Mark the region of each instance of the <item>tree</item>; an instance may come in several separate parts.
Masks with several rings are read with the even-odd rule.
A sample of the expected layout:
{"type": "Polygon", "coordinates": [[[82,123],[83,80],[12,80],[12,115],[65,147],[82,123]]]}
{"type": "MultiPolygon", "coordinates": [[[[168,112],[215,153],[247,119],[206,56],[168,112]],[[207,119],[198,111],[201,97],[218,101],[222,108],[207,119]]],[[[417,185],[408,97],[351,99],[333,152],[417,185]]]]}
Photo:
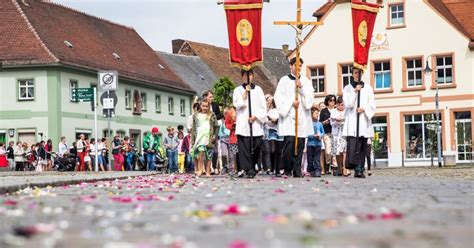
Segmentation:
{"type": "Polygon", "coordinates": [[[214,94],[214,99],[213,101],[219,104],[219,106],[227,107],[232,105],[232,93],[236,86],[228,77],[221,77],[218,82],[215,83],[214,86],[213,90],[214,94]]]}

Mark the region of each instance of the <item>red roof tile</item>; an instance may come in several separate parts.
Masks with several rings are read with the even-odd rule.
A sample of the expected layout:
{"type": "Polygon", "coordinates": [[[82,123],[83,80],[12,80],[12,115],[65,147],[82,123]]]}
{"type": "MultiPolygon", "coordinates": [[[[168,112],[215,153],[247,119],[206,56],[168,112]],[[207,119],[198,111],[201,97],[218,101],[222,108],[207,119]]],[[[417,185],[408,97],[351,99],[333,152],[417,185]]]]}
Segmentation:
{"type": "MultiPolygon", "coordinates": [[[[242,83],[242,78],[240,73],[240,69],[231,66],[229,62],[229,53],[228,49],[207,44],[190,41],[174,40],[173,43],[173,49],[175,53],[186,55],[198,56],[205,61],[218,77],[226,76],[230,78],[234,83],[238,85],[242,83]],[[179,43],[181,45],[179,49],[177,49],[179,43]]],[[[265,93],[273,94],[275,90],[275,85],[265,75],[258,66],[254,68],[254,76],[255,80],[265,93]]]]}
{"type": "Polygon", "coordinates": [[[0,30],[6,30],[8,35],[3,32],[0,41],[0,58],[6,64],[49,64],[56,63],[94,70],[108,70],[113,69],[118,71],[119,75],[127,78],[187,91],[192,91],[154,51],[138,34],[133,28],[121,25],[74,10],[58,4],[36,0],[21,1],[17,0],[2,0],[0,4],[1,11],[0,24],[0,30]],[[73,45],[72,49],[65,45],[66,40],[73,45]],[[114,58],[113,53],[119,54],[120,59],[114,58]],[[160,64],[166,69],[160,69],[160,64]]]}

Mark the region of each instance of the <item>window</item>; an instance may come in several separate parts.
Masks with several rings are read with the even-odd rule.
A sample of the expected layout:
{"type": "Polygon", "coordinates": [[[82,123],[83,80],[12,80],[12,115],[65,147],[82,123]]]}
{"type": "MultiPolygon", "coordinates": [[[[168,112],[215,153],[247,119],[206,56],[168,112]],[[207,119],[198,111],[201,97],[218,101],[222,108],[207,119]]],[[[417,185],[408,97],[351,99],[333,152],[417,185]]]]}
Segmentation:
{"type": "Polygon", "coordinates": [[[436,59],[436,69],[437,73],[436,77],[437,83],[441,85],[452,84],[454,80],[453,79],[453,57],[451,56],[437,56],[436,59]]]}
{"type": "MultiPolygon", "coordinates": [[[[425,159],[433,157],[437,157],[437,125],[436,121],[435,114],[417,114],[415,115],[405,115],[405,136],[406,158],[409,159],[425,159]]],[[[441,114],[440,116],[439,125],[441,125],[441,114]]]]}
{"type": "Polygon", "coordinates": [[[69,84],[70,90],[70,101],[75,101],[75,99],[73,97],[73,89],[77,89],[78,87],[78,81],[76,80],[70,80],[69,84]]]}
{"type": "Polygon", "coordinates": [[[157,113],[161,113],[161,95],[155,95],[155,108],[157,113]]]}
{"type": "Polygon", "coordinates": [[[454,115],[455,117],[456,143],[458,158],[459,161],[470,161],[474,160],[474,154],[472,148],[472,120],[470,111],[466,111],[464,112],[455,112],[454,115]]]}
{"type": "Polygon", "coordinates": [[[126,136],[126,132],[122,130],[119,130],[115,133],[117,134],[121,137],[119,138],[122,139],[126,136]]]}
{"type": "Polygon", "coordinates": [[[350,83],[352,75],[352,67],[349,63],[348,65],[341,65],[341,80],[343,85],[342,86],[343,88],[350,83]]]}
{"type": "Polygon", "coordinates": [[[140,115],[142,111],[142,101],[140,93],[136,90],[134,90],[133,97],[133,114],[138,115],[140,115]]]}
{"type": "Polygon", "coordinates": [[[125,108],[127,109],[131,109],[131,91],[129,90],[125,90],[125,108]]]}
{"type": "Polygon", "coordinates": [[[169,115],[174,115],[174,99],[171,97],[169,97],[168,100],[168,105],[169,115]]]}
{"type": "Polygon", "coordinates": [[[390,13],[390,26],[402,26],[405,24],[404,4],[402,3],[398,3],[400,4],[394,4],[390,5],[389,11],[390,13]]]}
{"type": "Polygon", "coordinates": [[[314,68],[309,68],[310,72],[310,79],[311,79],[314,91],[314,93],[325,93],[325,74],[324,67],[312,67],[314,68]]]}
{"type": "Polygon", "coordinates": [[[25,80],[19,80],[19,100],[34,100],[34,95],[35,91],[34,90],[34,80],[32,79],[27,79],[25,80]]]}
{"type": "Polygon", "coordinates": [[[388,139],[387,116],[377,116],[372,119],[374,131],[374,138],[372,142],[372,148],[374,155],[375,159],[388,159],[388,139]]]}
{"type": "Polygon", "coordinates": [[[386,61],[388,62],[374,62],[373,64],[374,72],[373,70],[374,76],[375,86],[375,90],[387,90],[391,89],[391,75],[390,62],[386,61]]]}
{"type": "Polygon", "coordinates": [[[144,112],[148,111],[147,110],[147,96],[145,92],[142,92],[141,95],[141,110],[144,112]]]}
{"type": "Polygon", "coordinates": [[[185,101],[186,100],[182,99],[180,101],[180,110],[181,116],[185,116],[186,112],[185,114],[185,101]]]}
{"type": "Polygon", "coordinates": [[[110,138],[112,136],[113,132],[113,130],[110,130],[110,134],[108,129],[104,129],[102,135],[102,137],[106,138],[110,138]]]}
{"type": "Polygon", "coordinates": [[[406,66],[406,71],[407,85],[406,85],[408,88],[413,87],[419,87],[423,85],[423,79],[422,75],[423,71],[422,64],[422,60],[421,58],[417,58],[415,59],[407,59],[405,60],[406,66]]]}

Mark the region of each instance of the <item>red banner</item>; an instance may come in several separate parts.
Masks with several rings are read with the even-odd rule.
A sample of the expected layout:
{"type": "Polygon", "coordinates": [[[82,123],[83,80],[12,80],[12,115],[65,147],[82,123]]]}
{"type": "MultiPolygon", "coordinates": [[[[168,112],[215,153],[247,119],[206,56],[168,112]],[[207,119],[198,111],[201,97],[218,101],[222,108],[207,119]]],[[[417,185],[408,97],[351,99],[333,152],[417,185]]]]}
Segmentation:
{"type": "Polygon", "coordinates": [[[375,22],[377,14],[379,10],[379,5],[362,2],[359,0],[353,0],[351,5],[352,11],[353,30],[354,52],[354,66],[362,70],[366,69],[368,61],[369,51],[371,44],[371,40],[375,22]]]}
{"type": "Polygon", "coordinates": [[[224,3],[224,8],[226,12],[229,41],[230,61],[232,65],[236,66],[245,70],[249,70],[257,64],[263,62],[261,31],[261,16],[263,4],[261,0],[226,0],[224,3]]]}

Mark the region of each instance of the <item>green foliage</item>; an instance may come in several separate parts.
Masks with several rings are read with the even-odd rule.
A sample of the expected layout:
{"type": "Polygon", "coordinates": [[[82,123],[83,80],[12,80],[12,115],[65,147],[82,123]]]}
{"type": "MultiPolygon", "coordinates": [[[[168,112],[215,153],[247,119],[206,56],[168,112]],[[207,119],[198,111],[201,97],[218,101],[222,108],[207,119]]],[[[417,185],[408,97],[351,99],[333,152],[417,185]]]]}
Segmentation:
{"type": "Polygon", "coordinates": [[[233,105],[232,104],[232,95],[233,91],[236,87],[236,85],[227,77],[221,77],[217,83],[216,82],[213,89],[214,95],[214,99],[213,101],[224,107],[233,105]]]}

